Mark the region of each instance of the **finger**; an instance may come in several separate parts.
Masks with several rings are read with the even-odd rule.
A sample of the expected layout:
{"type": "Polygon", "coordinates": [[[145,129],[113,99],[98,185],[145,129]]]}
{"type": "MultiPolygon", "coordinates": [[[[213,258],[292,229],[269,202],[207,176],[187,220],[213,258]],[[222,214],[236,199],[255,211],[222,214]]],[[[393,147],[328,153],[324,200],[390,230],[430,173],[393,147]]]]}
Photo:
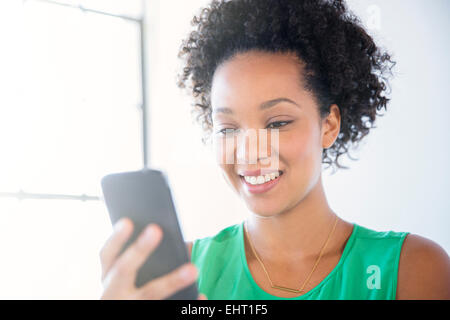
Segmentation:
{"type": "Polygon", "coordinates": [[[128,218],[122,218],[116,222],[114,226],[114,230],[110,237],[109,237],[100,251],[100,257],[102,269],[102,282],[110,269],[120,252],[123,246],[130,237],[132,233],[134,227],[132,221],[128,218]]]}
{"type": "Polygon", "coordinates": [[[208,300],[205,294],[199,294],[198,300],[208,300]]]}
{"type": "Polygon", "coordinates": [[[140,288],[138,290],[138,294],[141,299],[152,299],[157,300],[164,299],[169,297],[178,291],[194,283],[197,278],[198,274],[197,269],[192,263],[187,263],[183,265],[165,275],[155,279],[149,282],[140,288]]]}
{"type": "Polygon", "coordinates": [[[111,270],[118,274],[120,280],[125,282],[134,284],[138,271],[147,259],[148,257],[155,249],[159,244],[163,235],[162,229],[157,224],[150,224],[143,230],[137,238],[118,258],[113,265],[111,270]]]}

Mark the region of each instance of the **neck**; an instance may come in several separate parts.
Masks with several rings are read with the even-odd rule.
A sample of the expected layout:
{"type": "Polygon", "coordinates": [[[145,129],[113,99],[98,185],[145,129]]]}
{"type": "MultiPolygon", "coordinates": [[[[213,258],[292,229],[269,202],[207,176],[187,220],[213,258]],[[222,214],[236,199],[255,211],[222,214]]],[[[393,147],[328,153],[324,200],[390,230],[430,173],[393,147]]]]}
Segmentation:
{"type": "MultiPolygon", "coordinates": [[[[288,261],[305,259],[318,254],[332,229],[337,215],[329,208],[324,192],[321,177],[318,182],[310,192],[293,207],[289,209],[270,217],[262,217],[255,214],[251,215],[246,222],[251,241],[257,252],[258,256],[266,260],[288,261]]],[[[333,241],[332,236],[327,247],[328,249],[333,241]]]]}

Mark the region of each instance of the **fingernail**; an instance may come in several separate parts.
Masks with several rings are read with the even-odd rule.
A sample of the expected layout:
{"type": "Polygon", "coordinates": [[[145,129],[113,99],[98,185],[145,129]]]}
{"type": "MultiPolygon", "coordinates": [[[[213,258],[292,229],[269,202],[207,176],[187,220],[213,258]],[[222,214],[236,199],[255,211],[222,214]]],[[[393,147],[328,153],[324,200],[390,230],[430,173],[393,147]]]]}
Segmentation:
{"type": "Polygon", "coordinates": [[[145,243],[146,243],[153,238],[154,232],[154,227],[150,225],[145,228],[143,233],[140,239],[140,242],[145,243]]]}
{"type": "Polygon", "coordinates": [[[195,277],[197,272],[195,267],[194,267],[191,265],[186,265],[188,266],[184,266],[181,271],[181,277],[185,279],[189,279],[189,280],[195,277]]]}
{"type": "Polygon", "coordinates": [[[125,221],[122,219],[120,220],[115,224],[115,228],[114,228],[116,232],[118,232],[123,230],[125,226],[125,221]]]}

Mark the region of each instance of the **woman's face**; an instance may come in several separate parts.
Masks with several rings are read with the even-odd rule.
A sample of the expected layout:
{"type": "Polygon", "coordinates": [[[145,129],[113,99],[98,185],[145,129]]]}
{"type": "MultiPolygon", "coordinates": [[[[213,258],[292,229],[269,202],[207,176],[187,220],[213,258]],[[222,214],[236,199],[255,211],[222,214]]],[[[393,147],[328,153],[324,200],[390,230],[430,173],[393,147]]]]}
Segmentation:
{"type": "MultiPolygon", "coordinates": [[[[246,203],[247,207],[254,213],[266,217],[277,215],[294,207],[309,193],[319,180],[321,172],[322,150],[330,146],[337,136],[336,128],[327,134],[328,123],[326,119],[320,122],[318,107],[312,93],[304,89],[300,66],[293,55],[253,52],[237,55],[219,66],[215,72],[212,83],[211,96],[213,127],[213,144],[220,167],[227,182],[246,203]],[[274,181],[265,184],[272,188],[249,186],[240,175],[245,171],[257,170],[267,168],[273,171],[281,170],[282,174],[274,181]],[[255,133],[258,138],[257,143],[250,143],[251,133],[255,133]],[[271,163],[267,164],[260,161],[265,155],[271,159],[271,163]],[[266,148],[259,147],[260,140],[266,138],[266,148]],[[271,129],[278,128],[278,139],[272,140],[276,135],[271,129]],[[259,134],[258,129],[267,129],[267,136],[263,131],[259,134]],[[266,101],[284,99],[263,105],[266,101]]],[[[331,118],[337,115],[332,111],[331,118]]]]}

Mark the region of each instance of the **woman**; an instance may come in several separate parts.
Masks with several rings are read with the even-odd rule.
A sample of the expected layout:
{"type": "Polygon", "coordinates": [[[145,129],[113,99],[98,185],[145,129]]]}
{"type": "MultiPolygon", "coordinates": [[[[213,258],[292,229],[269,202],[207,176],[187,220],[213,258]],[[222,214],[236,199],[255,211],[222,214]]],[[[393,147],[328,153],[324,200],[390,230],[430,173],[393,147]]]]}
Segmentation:
{"type": "Polygon", "coordinates": [[[101,253],[105,290],[102,298],[164,298],[197,279],[200,291],[210,299],[450,299],[450,265],[447,253],[433,241],[407,232],[378,232],[341,219],[328,205],[321,179],[322,163],[342,169],[337,159],[367,135],[375,122],[377,114],[390,101],[385,96],[388,76],[394,63],[388,54],[381,51],[342,2],[337,0],[232,0],[228,1],[214,1],[192,20],[196,28],[183,43],[180,53],[185,63],[178,85],[183,88],[188,87],[195,99],[195,111],[208,139],[215,144],[224,178],[244,201],[252,214],[245,222],[224,229],[214,236],[200,239],[188,244],[192,264],[185,265],[188,276],[181,276],[181,268],[138,289],[133,286],[136,271],[162,238],[161,229],[153,225],[153,233],[147,240],[143,237],[120,256],[118,252],[131,233],[132,225],[125,219],[105,245],[101,253]],[[267,147],[256,144],[257,160],[250,162],[251,143],[241,143],[242,133],[266,128],[256,141],[270,140],[267,147]],[[226,161],[231,154],[234,161],[226,161]],[[278,166],[272,166],[274,158],[278,166]]]}

